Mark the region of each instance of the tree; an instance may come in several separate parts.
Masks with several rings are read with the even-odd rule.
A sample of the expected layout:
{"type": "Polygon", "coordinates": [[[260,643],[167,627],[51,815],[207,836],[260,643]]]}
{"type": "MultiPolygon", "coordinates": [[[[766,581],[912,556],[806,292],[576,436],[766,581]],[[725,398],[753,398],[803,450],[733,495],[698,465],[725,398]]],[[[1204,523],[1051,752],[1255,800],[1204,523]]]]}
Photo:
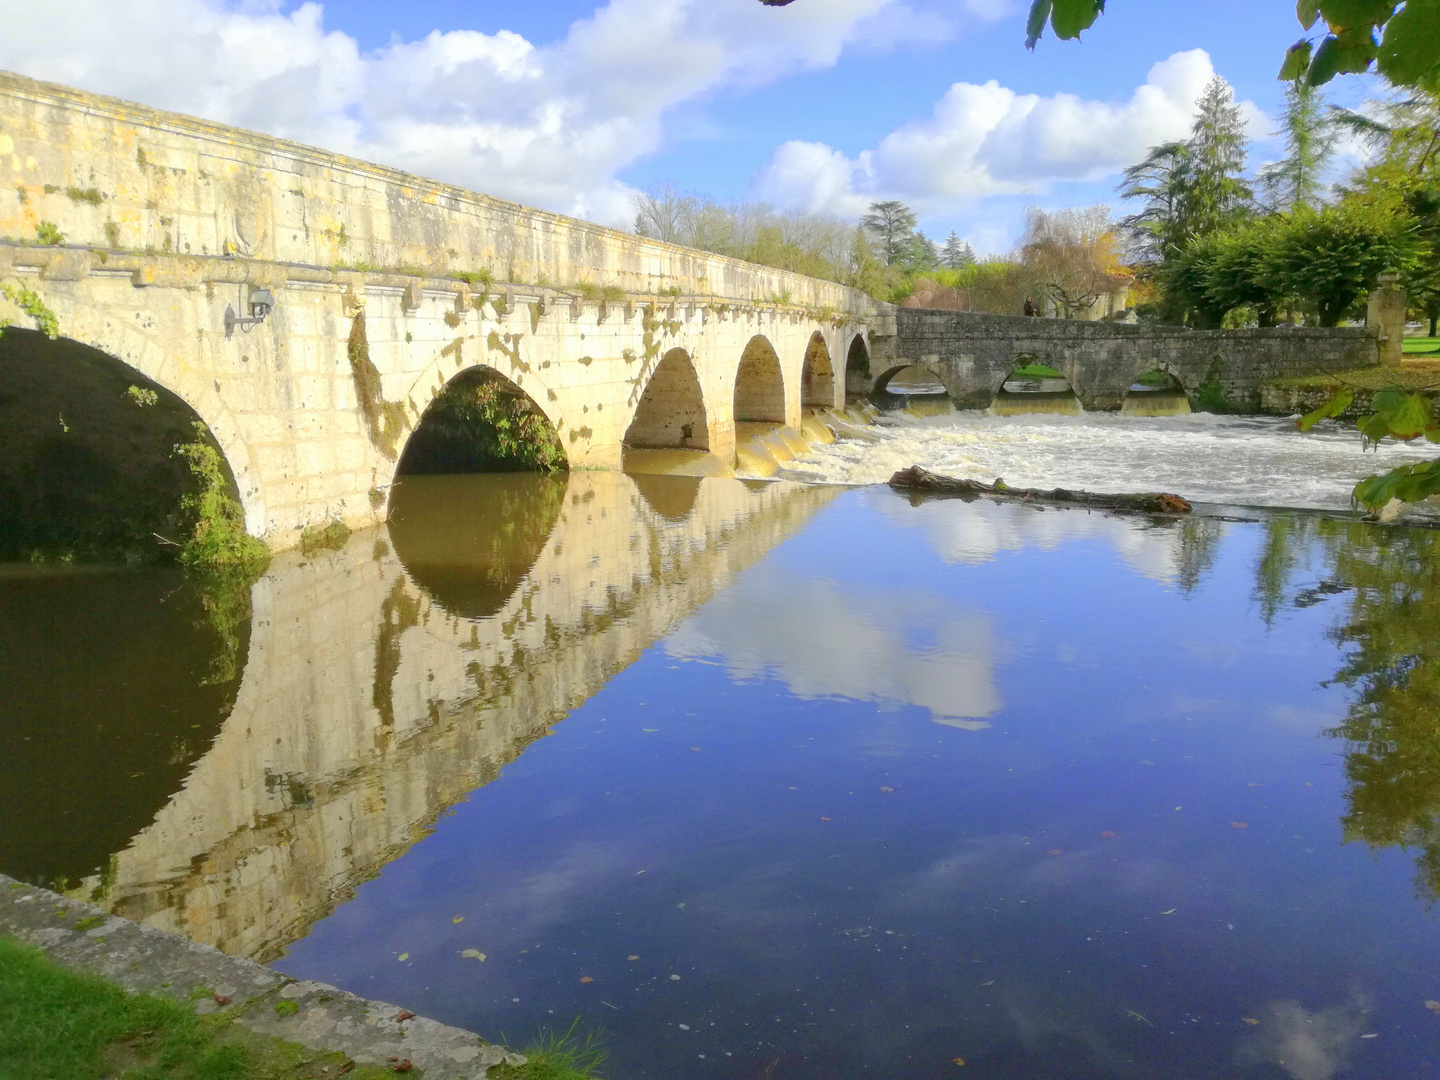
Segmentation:
{"type": "Polygon", "coordinates": [[[1125,280],[1121,273],[1115,234],[1107,207],[1097,206],[1085,209],[1067,209],[1049,213],[1032,206],[1028,211],[1026,232],[1020,251],[1021,262],[1040,290],[1051,300],[1062,317],[1073,318],[1093,307],[1099,297],[1117,289],[1125,280]]]}
{"type": "Polygon", "coordinates": [[[969,243],[961,240],[956,232],[952,231],[942,247],[940,254],[940,264],[947,269],[956,270],[974,264],[976,260],[975,254],[969,243]]]}
{"type": "Polygon", "coordinates": [[[1188,144],[1182,142],[1169,142],[1152,147],[1142,162],[1125,169],[1118,191],[1123,199],[1145,199],[1143,210],[1122,219],[1121,225],[1131,236],[1136,261],[1160,263],[1172,257],[1184,243],[1180,228],[1180,206],[1185,195],[1190,156],[1188,144]]]}
{"type": "Polygon", "coordinates": [[[666,182],[634,195],[633,202],[636,210],[635,231],[640,235],[671,243],[679,243],[682,221],[690,207],[692,197],[685,195],[672,183],[666,182]]]}
{"type": "Polygon", "coordinates": [[[933,271],[941,265],[940,253],[934,242],[922,232],[917,231],[911,238],[910,250],[905,261],[906,268],[911,271],[923,273],[933,271]]]}
{"type": "MultiPolygon", "coordinates": [[[[1303,77],[1310,86],[1323,85],[1337,74],[1366,72],[1374,62],[1377,71],[1395,86],[1434,86],[1440,79],[1440,5],[1433,0],[1411,0],[1400,7],[1387,0],[1297,0],[1296,9],[1301,26],[1309,32],[1323,16],[1325,28],[1318,45],[1304,37],[1287,50],[1279,76],[1292,81],[1303,77]]],[[[1048,25],[1060,39],[1073,40],[1092,25],[1105,8],[1105,0],[1033,0],[1027,24],[1026,47],[1033,50],[1048,25]]],[[[761,0],[770,6],[782,6],[791,0],[761,0]]]]}
{"type": "Polygon", "coordinates": [[[1383,206],[1351,200],[1317,211],[1302,206],[1282,224],[1275,234],[1273,250],[1264,257],[1264,270],[1288,290],[1315,304],[1321,326],[1333,327],[1350,312],[1359,297],[1375,287],[1380,273],[1393,269],[1404,273],[1423,252],[1414,221],[1405,215],[1396,215],[1383,206]]]}
{"type": "Polygon", "coordinates": [[[911,250],[911,242],[917,218],[914,212],[901,201],[871,202],[868,212],[861,217],[861,225],[878,241],[880,257],[887,266],[902,262],[911,250]]]}
{"type": "Polygon", "coordinates": [[[1290,211],[1300,205],[1316,207],[1323,201],[1323,175],[1334,150],[1339,132],[1333,116],[1326,108],[1321,91],[1297,80],[1286,87],[1286,106],[1280,130],[1273,134],[1285,136],[1287,157],[1261,169],[1258,178],[1271,210],[1290,211]]]}
{"type": "Polygon", "coordinates": [[[1183,240],[1205,235],[1235,221],[1246,212],[1253,198],[1253,191],[1243,176],[1246,162],[1247,144],[1241,111],[1235,103],[1231,87],[1224,79],[1214,76],[1200,97],[1187,148],[1186,172],[1177,212],[1176,228],[1183,240]]]}

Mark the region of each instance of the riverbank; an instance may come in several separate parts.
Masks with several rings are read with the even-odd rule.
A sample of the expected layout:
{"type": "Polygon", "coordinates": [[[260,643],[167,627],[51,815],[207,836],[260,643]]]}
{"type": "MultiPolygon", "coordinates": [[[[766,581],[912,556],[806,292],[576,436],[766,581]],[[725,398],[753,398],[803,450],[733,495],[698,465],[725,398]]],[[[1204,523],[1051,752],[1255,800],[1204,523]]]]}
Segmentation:
{"type": "Polygon", "coordinates": [[[195,1076],[215,1080],[277,1080],[281,1078],[377,1077],[405,1071],[434,1080],[567,1077],[465,1031],[316,982],[295,980],[263,966],[0,875],[0,1071],[7,1075],[85,1080],[87,1073],[74,1071],[91,1063],[107,1066],[97,1077],[135,1068],[135,1075],[195,1076]],[[12,1055],[40,1052],[55,1039],[63,1039],[72,1051],[65,1062],[9,1060],[12,1055]],[[158,1075],[143,1071],[151,1054],[169,1058],[176,1068],[158,1075]]]}

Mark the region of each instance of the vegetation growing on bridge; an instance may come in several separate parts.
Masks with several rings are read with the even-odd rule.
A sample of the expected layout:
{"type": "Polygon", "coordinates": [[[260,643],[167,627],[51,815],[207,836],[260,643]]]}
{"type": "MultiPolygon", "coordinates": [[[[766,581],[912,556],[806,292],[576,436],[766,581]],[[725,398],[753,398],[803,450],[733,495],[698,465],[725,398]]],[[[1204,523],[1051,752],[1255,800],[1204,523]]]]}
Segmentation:
{"type": "Polygon", "coordinates": [[[221,456],[206,438],[208,430],[203,423],[195,422],[195,440],[176,447],[176,451],[188,465],[196,483],[196,489],[182,497],[181,507],[191,523],[190,531],[181,547],[180,559],[187,567],[235,572],[252,576],[263,571],[269,560],[269,552],[263,543],[245,532],[243,508],[229,493],[229,483],[221,456]]]}
{"type": "Polygon", "coordinates": [[[552,471],[566,468],[565,454],[554,427],[536,405],[516,385],[490,369],[478,368],[457,377],[431,402],[409,442],[400,468],[403,473],[443,473],[528,470],[552,471]]]}
{"type": "Polygon", "coordinates": [[[409,423],[403,403],[388,402],[384,399],[380,373],[370,358],[364,311],[358,311],[354,316],[347,344],[347,351],[358,403],[362,411],[371,443],[393,462],[398,453],[398,441],[409,423]]]}

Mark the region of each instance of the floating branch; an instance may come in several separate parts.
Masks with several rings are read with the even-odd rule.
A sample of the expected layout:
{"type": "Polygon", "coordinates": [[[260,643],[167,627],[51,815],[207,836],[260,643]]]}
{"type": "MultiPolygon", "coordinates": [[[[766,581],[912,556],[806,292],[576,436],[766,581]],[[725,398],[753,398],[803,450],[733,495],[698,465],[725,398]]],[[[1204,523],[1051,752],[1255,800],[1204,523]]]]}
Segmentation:
{"type": "Polygon", "coordinates": [[[984,497],[996,499],[1092,508],[1128,512],[1155,513],[1189,513],[1192,508],[1190,503],[1178,495],[1166,493],[1126,494],[1101,494],[1057,488],[1049,491],[1037,489],[1012,488],[999,479],[993,484],[936,474],[916,465],[895,473],[888,482],[891,487],[899,490],[971,498],[984,497]]]}

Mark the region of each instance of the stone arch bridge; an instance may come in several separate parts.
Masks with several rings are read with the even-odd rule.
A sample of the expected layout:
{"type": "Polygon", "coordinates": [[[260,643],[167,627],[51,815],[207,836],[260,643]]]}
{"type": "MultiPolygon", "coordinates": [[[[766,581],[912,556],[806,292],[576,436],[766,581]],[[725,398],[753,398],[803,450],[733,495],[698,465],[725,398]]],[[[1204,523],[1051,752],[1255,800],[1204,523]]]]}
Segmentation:
{"type": "Polygon", "coordinates": [[[985,408],[993,401],[1012,371],[1029,364],[1044,364],[1063,373],[1086,410],[1119,409],[1129,388],[1140,376],[1156,370],[1171,375],[1190,396],[1205,390],[1220,395],[1238,411],[1259,411],[1261,384],[1267,379],[1365,367],[1380,362],[1381,329],[1285,328],[1195,331],[1180,327],[1035,318],[907,308],[896,310],[896,332],[872,362],[869,381],[851,378],[851,390],[882,389],[903,366],[919,366],[937,377],[959,408],[985,408]]]}
{"type": "Polygon", "coordinates": [[[13,324],[0,351],[0,393],[10,350],[27,350],[63,380],[68,360],[96,365],[116,360],[141,390],[174,395],[207,425],[234,474],[248,530],[278,549],[292,545],[302,529],[338,519],[355,528],[382,520],[396,466],[428,403],[459,373],[484,365],[521,388],[554,425],[572,467],[619,468],[624,446],[689,448],[734,461],[736,421],[799,425],[804,409],[844,406],[844,359],[893,327],[893,310],[844,286],[627,234],[264,136],[0,72],[0,318],[13,324]],[[59,337],[47,344],[38,333],[50,318],[59,337]]]}

